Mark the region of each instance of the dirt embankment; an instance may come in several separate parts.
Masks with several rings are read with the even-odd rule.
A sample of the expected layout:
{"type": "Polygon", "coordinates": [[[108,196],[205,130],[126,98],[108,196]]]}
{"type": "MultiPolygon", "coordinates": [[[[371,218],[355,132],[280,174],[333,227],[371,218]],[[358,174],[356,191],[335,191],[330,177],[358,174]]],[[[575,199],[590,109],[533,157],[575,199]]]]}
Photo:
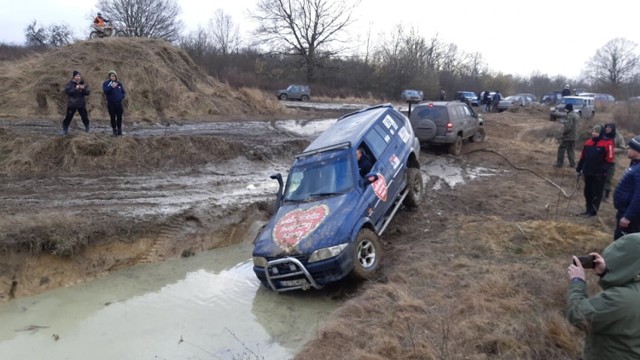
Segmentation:
{"type": "Polygon", "coordinates": [[[102,82],[107,80],[107,71],[115,70],[124,84],[127,95],[125,99],[125,121],[163,122],[191,118],[201,119],[222,116],[263,115],[282,114],[284,110],[273,96],[266,97],[261,91],[246,88],[235,89],[205,74],[185,52],[161,40],[137,38],[109,38],[77,42],[19,62],[0,62],[0,117],[19,119],[39,117],[60,120],[64,116],[67,98],[63,91],[65,84],[71,79],[73,70],[80,71],[91,90],[87,107],[90,119],[94,121],[105,121],[108,117],[102,91],[102,82]]]}

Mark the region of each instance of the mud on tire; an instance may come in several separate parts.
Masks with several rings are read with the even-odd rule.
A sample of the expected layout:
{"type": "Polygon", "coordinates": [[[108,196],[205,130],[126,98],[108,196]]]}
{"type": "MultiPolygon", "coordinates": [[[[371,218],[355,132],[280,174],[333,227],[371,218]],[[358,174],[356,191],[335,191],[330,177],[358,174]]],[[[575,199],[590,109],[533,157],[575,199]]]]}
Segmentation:
{"type": "Polygon", "coordinates": [[[422,200],[423,192],[424,185],[422,175],[418,168],[407,168],[406,177],[407,175],[407,184],[408,192],[406,197],[404,198],[403,203],[406,206],[412,208],[418,207],[422,200]]]}
{"type": "Polygon", "coordinates": [[[361,229],[358,235],[355,243],[353,247],[353,254],[354,268],[351,274],[354,279],[367,280],[373,278],[379,267],[382,256],[382,246],[378,235],[371,230],[367,229],[361,229]]]}

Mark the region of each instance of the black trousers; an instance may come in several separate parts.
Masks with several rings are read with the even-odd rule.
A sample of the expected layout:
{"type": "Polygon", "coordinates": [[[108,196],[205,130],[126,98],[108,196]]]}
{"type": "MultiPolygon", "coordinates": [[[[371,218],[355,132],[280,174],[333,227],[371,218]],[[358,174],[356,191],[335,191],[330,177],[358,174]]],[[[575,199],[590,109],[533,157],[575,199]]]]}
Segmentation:
{"type": "Polygon", "coordinates": [[[123,107],[122,102],[108,102],[107,106],[110,117],[112,127],[114,131],[121,131],[122,127],[123,107]]]}
{"type": "Polygon", "coordinates": [[[619,223],[620,219],[624,216],[624,210],[618,210],[616,214],[616,225],[614,233],[614,241],[623,236],[624,235],[632,233],[640,232],[640,222],[632,220],[630,221],[629,226],[625,228],[620,228],[619,223]]]}
{"type": "Polygon", "coordinates": [[[594,215],[597,214],[602,198],[604,189],[605,175],[585,175],[584,179],[585,183],[584,191],[585,203],[586,211],[594,215]]]}
{"type": "Polygon", "coordinates": [[[73,117],[77,111],[80,115],[85,128],[88,128],[89,124],[88,114],[86,108],[82,107],[68,106],[67,109],[66,115],[63,121],[63,130],[68,131],[69,126],[73,117]]]}

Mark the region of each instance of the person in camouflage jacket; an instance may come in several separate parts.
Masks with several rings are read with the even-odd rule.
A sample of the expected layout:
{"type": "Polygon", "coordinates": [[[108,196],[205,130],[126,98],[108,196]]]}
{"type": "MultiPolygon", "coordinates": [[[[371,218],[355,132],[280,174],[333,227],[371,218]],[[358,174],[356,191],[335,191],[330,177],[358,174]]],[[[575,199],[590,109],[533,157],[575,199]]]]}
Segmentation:
{"type": "Polygon", "coordinates": [[[594,264],[593,270],[600,278],[598,284],[603,290],[592,297],[588,297],[585,270],[576,256],[573,257],[573,263],[568,268],[570,283],[568,287],[566,317],[571,324],[585,332],[583,360],[601,360],[608,359],[623,360],[640,359],[640,256],[640,233],[626,235],[613,242],[605,248],[602,254],[594,253],[589,254],[594,264]]]}
{"type": "Polygon", "coordinates": [[[565,110],[567,110],[567,116],[562,120],[563,124],[563,131],[559,139],[560,143],[557,153],[557,159],[554,165],[555,167],[560,168],[563,166],[565,153],[566,152],[570,167],[576,167],[575,156],[575,143],[577,135],[577,128],[580,117],[577,113],[573,112],[573,105],[569,103],[565,105],[565,110]]]}

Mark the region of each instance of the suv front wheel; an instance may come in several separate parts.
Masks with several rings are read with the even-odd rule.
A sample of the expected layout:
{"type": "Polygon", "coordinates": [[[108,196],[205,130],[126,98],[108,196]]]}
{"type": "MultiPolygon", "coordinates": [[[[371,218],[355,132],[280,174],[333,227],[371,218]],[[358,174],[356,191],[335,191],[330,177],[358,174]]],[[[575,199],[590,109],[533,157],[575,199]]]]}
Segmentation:
{"type": "Polygon", "coordinates": [[[403,204],[408,207],[413,208],[418,207],[422,199],[423,191],[423,181],[421,173],[418,168],[407,168],[406,177],[407,175],[407,186],[408,192],[406,196],[403,201],[403,204]]]}
{"type": "Polygon", "coordinates": [[[358,279],[367,280],[372,278],[379,267],[382,254],[382,246],[379,238],[377,234],[371,230],[363,228],[359,232],[353,248],[353,258],[354,268],[352,272],[352,276],[358,279]]]}
{"type": "Polygon", "coordinates": [[[473,142],[480,143],[478,142],[483,142],[485,138],[485,132],[484,128],[480,127],[474,136],[470,137],[470,141],[473,142]]]}
{"type": "Polygon", "coordinates": [[[288,98],[287,94],[284,93],[279,96],[280,100],[284,100],[283,101],[288,99],[288,98]]]}

